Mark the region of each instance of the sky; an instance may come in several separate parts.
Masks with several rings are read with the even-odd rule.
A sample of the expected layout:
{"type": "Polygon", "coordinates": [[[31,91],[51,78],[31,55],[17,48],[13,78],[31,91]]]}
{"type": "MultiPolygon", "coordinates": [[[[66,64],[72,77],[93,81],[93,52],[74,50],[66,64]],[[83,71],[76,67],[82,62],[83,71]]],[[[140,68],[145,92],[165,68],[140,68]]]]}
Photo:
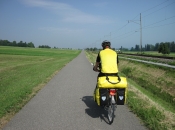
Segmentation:
{"type": "Polygon", "coordinates": [[[81,49],[94,47],[101,48],[102,41],[107,40],[111,42],[111,48],[119,48],[121,47],[130,49],[136,45],[142,45],[143,47],[147,44],[155,45],[156,43],[165,42],[170,42],[175,41],[175,0],[0,0],[0,40],[6,40],[19,42],[22,41],[28,43],[33,42],[36,48],[40,45],[47,45],[51,47],[81,49]]]}

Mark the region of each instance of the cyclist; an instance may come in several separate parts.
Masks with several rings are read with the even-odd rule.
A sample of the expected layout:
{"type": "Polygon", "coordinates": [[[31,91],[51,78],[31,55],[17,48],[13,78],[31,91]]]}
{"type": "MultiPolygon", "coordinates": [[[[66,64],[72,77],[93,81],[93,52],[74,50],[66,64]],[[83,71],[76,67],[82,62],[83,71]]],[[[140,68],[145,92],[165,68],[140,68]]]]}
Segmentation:
{"type": "Polygon", "coordinates": [[[111,43],[109,41],[105,40],[106,41],[103,41],[101,45],[102,45],[103,49],[104,50],[101,50],[98,54],[97,58],[96,59],[96,63],[93,69],[95,71],[100,72],[98,76],[98,77],[101,76],[105,75],[106,74],[117,74],[118,72],[118,64],[119,62],[117,53],[113,50],[111,48],[111,43]],[[100,70],[98,70],[98,68],[100,65],[100,70]]]}
{"type": "MultiPolygon", "coordinates": [[[[94,71],[99,72],[101,72],[98,75],[97,80],[98,82],[98,77],[105,76],[116,76],[120,77],[118,75],[118,64],[119,62],[117,53],[113,50],[111,48],[111,43],[109,41],[105,40],[106,41],[103,41],[101,45],[102,45],[103,50],[101,50],[98,54],[97,58],[96,59],[96,63],[94,67],[93,68],[94,71]],[[100,70],[98,68],[99,66],[100,70]]],[[[97,86],[96,86],[95,90],[96,90],[97,86]]],[[[95,93],[95,91],[93,92],[95,93]]]]}

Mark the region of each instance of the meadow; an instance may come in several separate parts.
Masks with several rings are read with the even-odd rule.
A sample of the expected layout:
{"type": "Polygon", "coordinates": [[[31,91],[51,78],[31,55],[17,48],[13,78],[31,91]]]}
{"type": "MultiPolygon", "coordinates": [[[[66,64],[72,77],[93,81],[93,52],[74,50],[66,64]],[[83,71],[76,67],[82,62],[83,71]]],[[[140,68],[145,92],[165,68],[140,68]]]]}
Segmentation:
{"type": "MultiPolygon", "coordinates": [[[[142,119],[142,120],[147,127],[152,130],[175,130],[175,70],[170,68],[157,66],[128,60],[120,58],[120,54],[119,57],[119,75],[126,77],[128,82],[128,93],[127,104],[132,111],[133,112],[142,119]]],[[[86,55],[90,62],[94,64],[97,53],[89,52],[91,51],[86,51],[86,55]]]]}
{"type": "Polygon", "coordinates": [[[0,46],[0,107],[0,124],[2,125],[4,124],[17,112],[47,83],[55,74],[69,62],[77,56],[81,51],[79,50],[66,50],[52,49],[34,48],[6,47],[0,46]]]}

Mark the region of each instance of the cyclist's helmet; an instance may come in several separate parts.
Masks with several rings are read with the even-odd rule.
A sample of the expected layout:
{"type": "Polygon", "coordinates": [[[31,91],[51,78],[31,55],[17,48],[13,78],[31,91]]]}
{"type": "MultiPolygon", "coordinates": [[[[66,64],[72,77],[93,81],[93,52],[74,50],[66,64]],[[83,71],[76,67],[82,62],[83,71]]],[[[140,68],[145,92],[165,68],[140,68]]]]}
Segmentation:
{"type": "Polygon", "coordinates": [[[110,48],[111,44],[109,41],[106,40],[102,42],[102,47],[105,48],[107,46],[109,46],[110,48]]]}

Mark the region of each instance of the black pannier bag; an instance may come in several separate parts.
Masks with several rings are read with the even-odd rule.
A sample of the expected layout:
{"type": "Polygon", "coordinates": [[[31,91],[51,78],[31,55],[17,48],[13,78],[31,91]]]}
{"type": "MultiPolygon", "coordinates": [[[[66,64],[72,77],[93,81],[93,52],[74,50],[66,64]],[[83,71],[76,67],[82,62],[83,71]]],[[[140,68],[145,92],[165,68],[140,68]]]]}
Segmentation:
{"type": "Polygon", "coordinates": [[[125,101],[125,89],[117,89],[117,95],[116,99],[117,101],[117,105],[124,105],[125,101]]]}
{"type": "Polygon", "coordinates": [[[99,89],[100,99],[100,106],[103,106],[108,105],[108,98],[109,100],[108,90],[106,89],[99,89]]]}
{"type": "MultiPolygon", "coordinates": [[[[117,88],[116,90],[117,92],[115,96],[114,97],[117,105],[124,105],[125,103],[125,97],[126,99],[125,95],[126,89],[124,88],[117,88]]],[[[99,89],[100,101],[100,106],[110,105],[108,104],[109,102],[108,101],[109,97],[108,92],[109,94],[108,89],[102,88],[99,89]]]]}

